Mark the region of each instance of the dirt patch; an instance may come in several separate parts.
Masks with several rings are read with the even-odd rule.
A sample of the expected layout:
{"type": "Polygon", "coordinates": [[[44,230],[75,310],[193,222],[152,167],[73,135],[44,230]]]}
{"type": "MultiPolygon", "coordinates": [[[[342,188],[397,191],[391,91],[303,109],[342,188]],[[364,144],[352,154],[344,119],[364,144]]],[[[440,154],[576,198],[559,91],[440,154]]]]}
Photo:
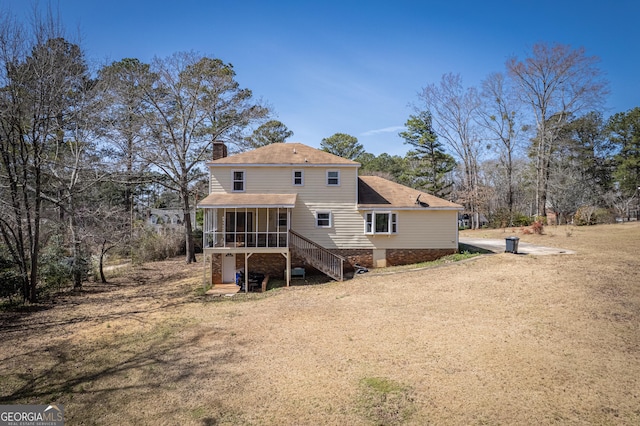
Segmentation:
{"type": "Polygon", "coordinates": [[[640,223],[584,228],[545,228],[545,235],[523,235],[517,230],[468,232],[472,237],[503,238],[511,232],[527,242],[576,250],[576,256],[515,256],[501,253],[458,264],[390,274],[363,274],[350,281],[302,285],[228,299],[200,296],[202,265],[185,265],[181,259],[112,271],[111,284],[89,283],[81,293],[68,293],[46,308],[26,313],[0,314],[0,404],[62,402],[68,424],[421,424],[636,424],[640,423],[640,261],[637,251],[640,223]]]}

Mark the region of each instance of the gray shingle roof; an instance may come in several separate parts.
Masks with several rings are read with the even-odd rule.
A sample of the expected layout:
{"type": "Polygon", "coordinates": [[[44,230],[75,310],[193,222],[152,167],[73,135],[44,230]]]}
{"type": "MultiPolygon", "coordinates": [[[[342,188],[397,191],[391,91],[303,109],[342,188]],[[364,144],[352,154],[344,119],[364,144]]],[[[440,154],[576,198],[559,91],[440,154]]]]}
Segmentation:
{"type": "Polygon", "coordinates": [[[454,203],[424,192],[399,184],[377,176],[360,176],[358,182],[358,206],[360,209],[367,208],[419,208],[462,209],[461,205],[454,203]],[[420,202],[425,204],[421,205],[418,201],[418,196],[420,202]]]}
{"type": "Polygon", "coordinates": [[[299,143],[274,143],[256,149],[209,162],[206,164],[210,166],[247,164],[256,165],[277,165],[306,164],[313,165],[322,164],[341,165],[359,167],[359,163],[299,143]]]}

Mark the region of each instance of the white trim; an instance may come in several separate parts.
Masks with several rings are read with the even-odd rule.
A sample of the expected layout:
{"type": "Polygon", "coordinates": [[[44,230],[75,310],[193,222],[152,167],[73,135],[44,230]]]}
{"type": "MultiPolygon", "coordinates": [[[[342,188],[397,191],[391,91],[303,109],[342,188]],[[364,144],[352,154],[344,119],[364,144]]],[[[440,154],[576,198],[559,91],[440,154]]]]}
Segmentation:
{"type": "Polygon", "coordinates": [[[399,233],[399,224],[398,215],[396,211],[391,211],[387,210],[383,211],[373,210],[369,210],[364,212],[364,231],[365,235],[395,235],[399,233]],[[387,224],[388,232],[377,232],[375,226],[376,228],[376,215],[388,215],[387,224]],[[369,222],[368,218],[369,214],[371,216],[371,220],[369,222]],[[369,226],[372,230],[367,230],[369,226]],[[395,232],[393,228],[395,224],[395,232]]]}
{"type": "Polygon", "coordinates": [[[242,169],[232,169],[231,172],[231,181],[232,185],[231,192],[239,193],[240,192],[246,192],[246,170],[242,169]],[[235,179],[235,173],[242,173],[242,180],[240,181],[235,179]],[[235,186],[236,182],[242,182],[242,188],[241,190],[235,189],[235,186]]]}
{"type": "Polygon", "coordinates": [[[336,170],[330,169],[326,171],[326,180],[325,182],[326,186],[334,187],[338,187],[341,186],[341,177],[340,170],[336,170]],[[336,179],[337,179],[337,183],[333,184],[329,183],[329,179],[336,179]],[[337,173],[337,177],[332,177],[330,178],[329,175],[331,173],[337,173]]]}
{"type": "Polygon", "coordinates": [[[293,169],[292,172],[292,185],[295,186],[304,186],[304,170],[300,169],[293,169]],[[300,178],[296,177],[296,173],[299,172],[300,174],[300,178]],[[297,184],[296,181],[296,179],[300,179],[301,183],[297,184]]]}
{"type": "MultiPolygon", "coordinates": [[[[332,212],[329,210],[319,210],[315,212],[315,224],[316,228],[331,228],[332,226],[332,221],[333,217],[332,216],[332,212]],[[324,226],[325,225],[319,225],[318,223],[320,214],[328,214],[328,225],[324,226]]],[[[327,219],[323,219],[321,220],[325,220],[327,219]]]]}

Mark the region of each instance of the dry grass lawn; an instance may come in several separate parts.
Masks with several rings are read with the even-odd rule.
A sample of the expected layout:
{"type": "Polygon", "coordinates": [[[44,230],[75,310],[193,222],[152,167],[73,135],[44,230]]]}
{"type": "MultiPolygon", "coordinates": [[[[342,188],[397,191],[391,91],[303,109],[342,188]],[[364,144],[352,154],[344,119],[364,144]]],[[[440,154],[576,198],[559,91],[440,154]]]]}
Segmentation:
{"type": "Polygon", "coordinates": [[[515,231],[522,241],[576,250],[576,255],[528,256],[501,253],[434,268],[365,274],[345,282],[295,286],[247,296],[208,298],[200,294],[202,265],[185,265],[180,259],[112,272],[109,284],[88,283],[81,293],[64,293],[54,304],[39,306],[27,312],[0,313],[0,404],[63,403],[67,425],[207,425],[230,424],[254,425],[483,424],[617,424],[640,425],[640,223],[579,228],[547,227],[544,235],[523,235],[520,230],[466,231],[467,235],[502,238],[515,231]]]}

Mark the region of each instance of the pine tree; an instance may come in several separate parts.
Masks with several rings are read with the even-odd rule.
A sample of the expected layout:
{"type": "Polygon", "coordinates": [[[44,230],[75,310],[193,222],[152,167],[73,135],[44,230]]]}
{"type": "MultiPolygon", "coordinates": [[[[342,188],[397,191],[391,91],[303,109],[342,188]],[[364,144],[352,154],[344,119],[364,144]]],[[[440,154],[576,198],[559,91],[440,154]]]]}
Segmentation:
{"type": "Polygon", "coordinates": [[[456,163],[452,156],[445,153],[432,127],[432,118],[430,112],[423,111],[416,115],[411,115],[405,124],[407,130],[398,134],[405,140],[405,143],[411,145],[414,149],[408,152],[407,156],[412,165],[412,174],[413,186],[440,197],[446,197],[451,191],[451,182],[448,178],[449,173],[454,169],[456,163]]]}

